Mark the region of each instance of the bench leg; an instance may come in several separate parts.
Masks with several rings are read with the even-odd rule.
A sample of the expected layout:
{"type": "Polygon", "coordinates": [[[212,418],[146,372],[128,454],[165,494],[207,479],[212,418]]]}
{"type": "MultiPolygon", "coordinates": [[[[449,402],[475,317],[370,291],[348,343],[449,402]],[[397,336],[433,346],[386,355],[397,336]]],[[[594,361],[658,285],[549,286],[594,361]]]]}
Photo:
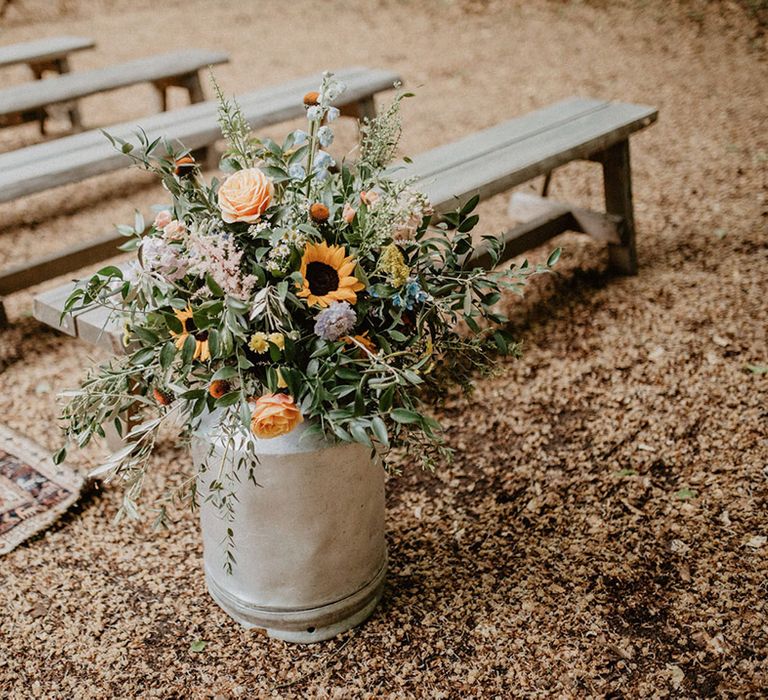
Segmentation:
{"type": "Polygon", "coordinates": [[[185,85],[189,95],[190,103],[193,104],[205,101],[205,96],[200,79],[199,74],[195,73],[187,78],[185,85]]]}
{"type": "Polygon", "coordinates": [[[553,171],[548,171],[550,172],[546,173],[544,183],[543,182],[541,197],[547,197],[551,183],[553,174],[553,171]]]}
{"type": "MultiPolygon", "coordinates": [[[[68,109],[68,114],[71,126],[74,131],[82,131],[82,125],[81,118],[77,104],[74,101],[68,109]]],[[[63,57],[55,61],[55,67],[59,74],[65,74],[70,72],[69,62],[67,57],[63,57]]]]}
{"type": "Polygon", "coordinates": [[[340,110],[341,114],[345,116],[349,116],[357,119],[361,122],[365,119],[373,120],[376,116],[376,111],[375,102],[372,95],[353,103],[343,106],[340,110]]]}
{"type": "Polygon", "coordinates": [[[597,159],[602,163],[603,172],[606,213],[620,216],[622,220],[620,244],[609,244],[609,269],[613,272],[625,275],[636,275],[638,270],[638,265],[635,241],[635,230],[632,195],[630,161],[629,141],[625,140],[605,150],[597,159]]]}

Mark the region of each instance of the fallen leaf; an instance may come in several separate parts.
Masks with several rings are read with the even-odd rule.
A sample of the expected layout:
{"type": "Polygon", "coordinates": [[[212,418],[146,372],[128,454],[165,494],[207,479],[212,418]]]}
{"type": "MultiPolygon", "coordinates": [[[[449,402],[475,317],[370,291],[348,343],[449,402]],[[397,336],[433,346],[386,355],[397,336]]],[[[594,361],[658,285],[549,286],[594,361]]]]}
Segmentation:
{"type": "Polygon", "coordinates": [[[761,548],[768,540],[767,536],[759,536],[757,535],[750,538],[745,544],[749,547],[756,549],[761,548]]]}
{"type": "Polygon", "coordinates": [[[196,653],[204,651],[207,643],[203,640],[195,640],[190,646],[190,651],[196,653]]]}

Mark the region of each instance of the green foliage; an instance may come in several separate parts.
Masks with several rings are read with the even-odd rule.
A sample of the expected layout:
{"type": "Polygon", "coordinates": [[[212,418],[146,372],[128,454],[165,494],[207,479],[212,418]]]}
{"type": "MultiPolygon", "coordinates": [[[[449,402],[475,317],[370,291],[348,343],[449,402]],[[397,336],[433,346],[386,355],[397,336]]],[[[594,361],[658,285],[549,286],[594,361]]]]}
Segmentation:
{"type": "MultiPolygon", "coordinates": [[[[545,265],[494,269],[504,250],[497,236],[472,236],[479,222],[476,196],[437,220],[425,196],[384,168],[396,151],[401,129],[399,106],[406,94],[400,93],[380,117],[363,124],[362,160],[333,169],[323,146],[331,137],[324,119],[333,117],[331,102],[341,89],[330,75],[324,78],[317,104],[308,106],[308,131],[294,131],[281,142],[254,139],[236,102],[226,99],[214,83],[220,101],[219,118],[228,145],[222,163],[231,173],[269,179],[271,197],[265,210],[247,220],[225,220],[219,202],[221,182],[206,182],[196,167],[180,170],[176,163],[187,154],[137,132],[137,145],[110,136],[113,146],[159,176],[173,201],[162,222],[148,226],[140,217],[120,230],[139,257],[132,271],[106,266],[76,288],[64,307],[67,313],[102,305],[123,319],[127,354],[92,371],[79,390],[72,392],[63,416],[68,440],[82,446],[104,434],[104,425],[129,412],[134,418],[121,449],[98,472],[121,479],[126,488],[121,514],[135,517],[147,463],[163,424],[180,425],[183,438],[197,429],[203,416],[215,412],[229,454],[255,449],[250,427],[254,398],[278,392],[289,394],[311,427],[332,440],[354,441],[382,451],[404,446],[429,468],[448,455],[440,424],[425,412],[426,403],[440,399],[454,385],[470,391],[473,376],[490,371],[497,354],[518,356],[521,346],[507,331],[499,303],[505,293],[521,294],[528,278],[555,265],[560,251],[554,251],[545,265]],[[325,245],[338,262],[323,264],[340,294],[342,265],[357,284],[353,296],[325,298],[324,305],[341,297],[352,303],[346,312],[352,325],[336,336],[319,331],[323,305],[311,305],[307,254],[325,245]],[[312,205],[321,205],[328,216],[312,216],[312,205]]],[[[253,480],[252,460],[221,466],[208,494],[196,494],[193,479],[157,507],[156,526],[167,525],[169,507],[181,500],[194,505],[200,496],[213,502],[231,519],[235,483],[244,472],[253,480]]],[[[236,563],[228,545],[228,568],[236,563]]]]}

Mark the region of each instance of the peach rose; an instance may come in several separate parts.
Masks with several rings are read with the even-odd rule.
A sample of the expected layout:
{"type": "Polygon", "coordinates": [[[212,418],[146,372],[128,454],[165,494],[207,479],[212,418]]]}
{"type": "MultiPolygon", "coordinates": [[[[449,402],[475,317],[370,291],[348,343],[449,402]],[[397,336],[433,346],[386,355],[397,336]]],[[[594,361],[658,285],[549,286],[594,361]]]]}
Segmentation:
{"type": "Polygon", "coordinates": [[[171,222],[173,218],[169,210],[160,210],[157,214],[153,223],[154,228],[159,231],[161,230],[171,222]]]}
{"type": "Polygon", "coordinates": [[[218,194],[218,202],[222,215],[223,220],[228,223],[242,222],[251,223],[257,221],[271,203],[274,192],[273,182],[257,167],[236,172],[229,176],[221,185],[218,194]]]}
{"type": "Polygon", "coordinates": [[[291,396],[281,393],[276,394],[268,394],[261,397],[256,401],[251,420],[251,428],[256,437],[263,439],[271,439],[290,432],[303,421],[303,417],[291,396]]]}

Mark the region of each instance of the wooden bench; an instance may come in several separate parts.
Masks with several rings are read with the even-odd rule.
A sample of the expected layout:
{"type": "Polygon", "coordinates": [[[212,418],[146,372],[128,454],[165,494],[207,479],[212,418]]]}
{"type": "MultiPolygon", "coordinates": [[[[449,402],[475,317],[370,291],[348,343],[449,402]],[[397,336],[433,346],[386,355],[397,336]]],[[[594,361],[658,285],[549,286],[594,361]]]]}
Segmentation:
{"type": "MultiPolygon", "coordinates": [[[[91,38],[75,36],[55,36],[37,40],[0,47],[0,67],[4,67],[21,64],[26,64],[30,69],[37,80],[41,80],[45,73],[51,71],[61,75],[70,72],[69,55],[76,52],[92,48],[96,45],[91,38]]],[[[76,105],[71,105],[68,111],[70,122],[74,128],[80,128],[81,122],[79,111],[76,105]]],[[[44,119],[41,123],[41,130],[44,130],[44,119]]]]}
{"type": "MultiPolygon", "coordinates": [[[[0,155],[0,201],[7,201],[15,197],[78,181],[88,177],[128,167],[133,161],[114,149],[100,131],[90,131],[0,155]]],[[[32,259],[0,271],[0,327],[6,322],[2,306],[2,297],[116,255],[117,246],[125,240],[114,230],[58,253],[32,259]]],[[[128,140],[134,139],[137,127],[143,128],[151,140],[161,136],[192,149],[208,146],[221,138],[215,100],[142,119],[110,128],[109,133],[128,140]]],[[[321,74],[316,74],[252,92],[238,98],[244,115],[253,129],[257,129],[304,115],[302,98],[305,93],[316,88],[322,79],[321,74]]],[[[353,67],[334,72],[348,87],[336,102],[343,115],[360,119],[375,116],[374,94],[391,88],[400,78],[395,72],[385,70],[353,67]]]]}
{"type": "MultiPolygon", "coordinates": [[[[482,131],[415,157],[399,171],[405,177],[417,177],[416,186],[429,196],[437,212],[455,209],[477,194],[484,198],[507,190],[541,175],[546,175],[543,196],[538,201],[530,196],[513,199],[513,210],[535,212],[536,217],[504,233],[504,261],[567,231],[582,232],[609,244],[609,266],[612,271],[624,274],[636,274],[637,268],[629,148],[629,135],[656,122],[658,112],[654,107],[592,99],[573,97],[482,131]],[[606,212],[600,213],[545,200],[552,174],[556,168],[575,160],[596,161],[602,165],[606,212]]],[[[488,262],[480,251],[478,261],[488,262]]]]}
{"type": "Polygon", "coordinates": [[[209,65],[225,63],[230,59],[225,53],[188,49],[149,57],[100,69],[68,74],[30,84],[17,85],[0,91],[0,126],[9,126],[29,121],[40,120],[42,133],[50,106],[65,104],[69,105],[78,99],[99,93],[146,82],[151,82],[160,93],[163,111],[167,104],[167,89],[174,86],[188,90],[191,103],[204,101],[199,71],[209,65]]]}
{"type": "MultiPolygon", "coordinates": [[[[540,175],[550,175],[554,169],[576,159],[594,160],[602,164],[607,212],[595,212],[530,196],[524,200],[528,209],[535,209],[535,217],[503,234],[506,245],[502,259],[507,260],[566,231],[583,232],[609,243],[610,269],[623,274],[635,274],[637,269],[628,141],[630,134],[648,126],[657,119],[657,111],[651,107],[578,98],[572,98],[424,153],[392,171],[403,177],[417,177],[416,186],[429,196],[438,215],[458,207],[476,194],[486,197],[497,194],[540,175]]],[[[102,308],[62,316],[65,301],[76,285],[69,283],[38,295],[34,301],[34,314],[37,319],[69,334],[118,353],[123,351],[120,326],[102,308]]],[[[489,266],[490,259],[479,249],[475,263],[489,266]]]]}
{"type": "MultiPolygon", "coordinates": [[[[99,130],[93,130],[43,143],[36,144],[0,155],[0,203],[129,167],[133,162],[115,150],[99,130]]],[[[134,141],[137,129],[142,128],[152,140],[161,136],[172,142],[178,142],[193,150],[208,146],[221,138],[217,118],[217,105],[214,100],[108,127],[110,135],[134,141]]],[[[301,96],[320,85],[321,75],[315,74],[245,94],[238,98],[243,112],[252,127],[256,129],[301,116],[304,112],[301,96]]],[[[360,118],[376,115],[372,96],[391,87],[399,76],[392,71],[359,67],[336,70],[336,75],[347,84],[347,89],[337,102],[346,115],[360,118]]]]}
{"type": "Polygon", "coordinates": [[[95,44],[94,40],[86,37],[72,36],[54,36],[22,43],[0,46],[0,68],[20,64],[26,64],[31,70],[36,78],[40,79],[45,71],[53,71],[60,74],[68,73],[70,69],[68,59],[70,54],[80,51],[93,48],[95,44]]]}

